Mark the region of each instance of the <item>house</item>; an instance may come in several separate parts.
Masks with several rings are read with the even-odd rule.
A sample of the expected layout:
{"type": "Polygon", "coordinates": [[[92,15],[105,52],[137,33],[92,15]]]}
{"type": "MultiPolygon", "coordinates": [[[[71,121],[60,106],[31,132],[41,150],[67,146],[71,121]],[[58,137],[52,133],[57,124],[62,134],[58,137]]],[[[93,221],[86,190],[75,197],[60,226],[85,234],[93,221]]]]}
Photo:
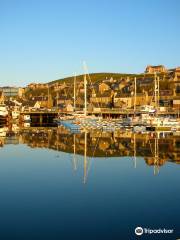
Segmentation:
{"type": "Polygon", "coordinates": [[[180,112],[180,99],[174,99],[173,102],[173,108],[178,109],[180,112]]]}
{"type": "Polygon", "coordinates": [[[99,113],[101,113],[101,108],[99,104],[97,103],[89,103],[87,108],[88,112],[99,113]]]}
{"type": "Polygon", "coordinates": [[[167,90],[161,90],[160,88],[159,95],[162,96],[172,96],[173,94],[173,90],[165,89],[167,90]]]}
{"type": "Polygon", "coordinates": [[[25,88],[19,88],[18,93],[18,97],[22,98],[25,92],[25,88]]]}
{"type": "Polygon", "coordinates": [[[123,94],[120,92],[119,92],[115,94],[114,97],[114,107],[121,108],[131,108],[133,105],[133,98],[131,96],[123,94]]]}
{"type": "Polygon", "coordinates": [[[30,99],[31,105],[34,103],[33,107],[38,108],[43,107],[47,108],[51,108],[53,105],[53,100],[51,96],[51,94],[48,100],[48,97],[40,96],[35,96],[30,99]]]}
{"type": "Polygon", "coordinates": [[[19,89],[20,88],[16,87],[4,86],[6,87],[1,87],[0,89],[3,93],[4,97],[18,97],[19,95],[19,89]]]}
{"type": "Polygon", "coordinates": [[[175,81],[180,81],[180,67],[179,67],[175,69],[174,74],[175,81]]]}
{"type": "Polygon", "coordinates": [[[138,83],[140,87],[147,87],[153,84],[154,84],[154,78],[144,78],[142,79],[137,79],[137,85],[138,83]]]}
{"type": "Polygon", "coordinates": [[[41,83],[43,84],[39,83],[31,83],[26,87],[33,90],[35,89],[39,89],[48,88],[48,84],[45,84],[41,83]]]}
{"type": "MultiPolygon", "coordinates": [[[[147,105],[149,105],[152,98],[153,97],[149,96],[145,93],[137,93],[136,98],[136,106],[147,105]]],[[[133,96],[133,106],[134,104],[134,100],[135,100],[133,96]]]]}
{"type": "Polygon", "coordinates": [[[163,65],[159,65],[155,66],[148,65],[146,68],[145,73],[153,74],[156,73],[163,73],[167,72],[167,70],[163,65]]]}
{"type": "Polygon", "coordinates": [[[73,106],[71,105],[73,104],[67,104],[65,108],[66,111],[69,112],[73,112],[74,110],[73,106]]]}
{"type": "Polygon", "coordinates": [[[81,96],[80,96],[76,98],[76,109],[79,108],[83,108],[84,106],[84,98],[81,96]]]}
{"type": "Polygon", "coordinates": [[[67,98],[68,97],[64,95],[60,95],[57,99],[57,103],[56,101],[57,106],[61,106],[59,105],[63,106],[62,105],[68,106],[66,105],[71,104],[74,102],[72,100],[67,98]]]}
{"type": "Polygon", "coordinates": [[[90,103],[95,104],[99,104],[100,107],[112,107],[113,102],[113,98],[114,92],[111,90],[107,90],[109,91],[106,91],[102,93],[101,92],[97,93],[93,92],[93,93],[90,98],[90,103]]]}
{"type": "Polygon", "coordinates": [[[3,92],[0,92],[0,103],[3,103],[4,101],[4,96],[3,92]]]}
{"type": "Polygon", "coordinates": [[[173,79],[175,81],[180,81],[180,67],[176,67],[178,68],[170,69],[168,71],[170,75],[173,79]]]}
{"type": "Polygon", "coordinates": [[[103,82],[99,84],[99,92],[102,93],[111,89],[110,86],[110,84],[109,83],[105,83],[103,82]]]}
{"type": "Polygon", "coordinates": [[[59,91],[64,89],[67,88],[67,84],[65,82],[61,83],[58,83],[58,82],[54,84],[53,83],[54,91],[59,91]]]}

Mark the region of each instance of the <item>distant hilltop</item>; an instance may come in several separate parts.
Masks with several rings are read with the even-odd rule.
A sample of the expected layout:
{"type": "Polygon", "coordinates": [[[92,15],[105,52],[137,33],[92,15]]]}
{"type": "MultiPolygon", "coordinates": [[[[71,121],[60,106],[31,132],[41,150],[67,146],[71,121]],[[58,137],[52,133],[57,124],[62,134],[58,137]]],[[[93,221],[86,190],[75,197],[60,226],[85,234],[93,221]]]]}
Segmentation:
{"type": "MultiPolygon", "coordinates": [[[[107,72],[99,73],[91,73],[89,74],[92,82],[100,82],[103,80],[113,78],[113,79],[117,79],[125,77],[129,77],[133,78],[134,77],[143,78],[148,75],[153,74],[173,75],[178,76],[180,75],[180,67],[177,67],[172,69],[168,69],[163,65],[158,65],[152,66],[154,65],[148,65],[145,70],[144,73],[134,74],[133,72],[132,74],[126,73],[105,73],[107,72]]],[[[73,82],[74,78],[74,76],[70,76],[70,77],[63,78],[51,81],[48,83],[32,83],[28,85],[28,87],[35,88],[41,88],[48,87],[48,85],[52,85],[59,82],[63,82],[68,83],[73,82]]],[[[83,80],[83,78],[84,74],[76,76],[77,83],[78,82],[83,80]]]]}

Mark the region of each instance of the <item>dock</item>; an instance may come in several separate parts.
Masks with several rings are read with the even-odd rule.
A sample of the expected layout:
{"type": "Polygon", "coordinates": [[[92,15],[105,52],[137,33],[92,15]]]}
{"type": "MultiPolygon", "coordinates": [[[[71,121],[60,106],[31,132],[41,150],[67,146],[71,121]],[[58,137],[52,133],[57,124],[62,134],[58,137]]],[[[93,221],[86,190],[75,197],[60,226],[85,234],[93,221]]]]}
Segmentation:
{"type": "Polygon", "coordinates": [[[56,117],[57,118],[59,112],[57,111],[25,111],[20,113],[20,119],[23,119],[23,116],[28,115],[30,115],[31,121],[31,123],[38,123],[42,124],[49,123],[53,123],[53,121],[56,117]]]}
{"type": "MultiPolygon", "coordinates": [[[[92,111],[87,111],[87,114],[90,115],[94,115],[101,116],[104,118],[115,118],[122,117],[133,116],[134,114],[134,110],[132,109],[128,109],[110,108],[100,108],[92,111]]],[[[58,114],[69,114],[72,112],[62,111],[49,111],[45,110],[47,111],[29,111],[21,112],[21,116],[26,115],[30,115],[32,122],[36,121],[37,120],[41,122],[49,122],[47,121],[53,122],[53,119],[57,118],[58,114]]],[[[170,111],[158,112],[158,115],[163,116],[167,116],[178,117],[179,115],[179,111],[177,110],[172,110],[170,111]]],[[[143,113],[137,110],[135,114],[138,115],[143,113]]]]}

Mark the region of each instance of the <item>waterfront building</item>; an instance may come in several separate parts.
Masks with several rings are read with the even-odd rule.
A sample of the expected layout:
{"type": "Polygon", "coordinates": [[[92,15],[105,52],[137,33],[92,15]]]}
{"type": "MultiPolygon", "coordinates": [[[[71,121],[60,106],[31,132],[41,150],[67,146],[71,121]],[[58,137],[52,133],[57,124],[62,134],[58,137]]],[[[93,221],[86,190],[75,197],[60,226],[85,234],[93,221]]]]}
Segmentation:
{"type": "Polygon", "coordinates": [[[102,107],[111,107],[111,106],[113,103],[113,98],[114,92],[112,90],[108,90],[102,93],[102,92],[97,93],[93,92],[90,98],[90,103],[94,104],[98,104],[102,107]]]}
{"type": "Polygon", "coordinates": [[[131,108],[133,105],[133,98],[131,96],[124,94],[123,94],[120,92],[119,92],[115,94],[114,99],[114,107],[121,108],[121,107],[124,108],[131,108]]]}
{"type": "Polygon", "coordinates": [[[19,96],[19,89],[21,88],[16,87],[4,86],[6,87],[1,87],[1,91],[3,92],[5,98],[6,97],[15,97],[19,96]]]}

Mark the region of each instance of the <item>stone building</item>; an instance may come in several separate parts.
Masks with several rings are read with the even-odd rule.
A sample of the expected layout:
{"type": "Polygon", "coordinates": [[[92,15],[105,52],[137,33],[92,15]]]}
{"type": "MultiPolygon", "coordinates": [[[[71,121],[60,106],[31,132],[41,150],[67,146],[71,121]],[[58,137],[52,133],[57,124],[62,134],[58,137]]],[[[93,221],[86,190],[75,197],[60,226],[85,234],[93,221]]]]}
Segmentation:
{"type": "Polygon", "coordinates": [[[146,68],[145,73],[153,74],[156,73],[163,73],[167,72],[167,68],[166,70],[165,66],[161,65],[154,66],[148,65],[146,68]]]}
{"type": "Polygon", "coordinates": [[[95,104],[99,104],[100,107],[111,107],[113,100],[113,96],[114,92],[111,90],[107,90],[109,91],[106,91],[102,93],[101,92],[97,93],[93,92],[92,96],[90,98],[90,103],[95,104]]]}
{"type": "Polygon", "coordinates": [[[30,89],[34,90],[35,89],[39,89],[48,88],[48,84],[40,83],[30,83],[27,87],[30,89]]]}
{"type": "Polygon", "coordinates": [[[99,84],[99,91],[101,94],[105,92],[106,91],[110,90],[110,84],[109,83],[105,83],[103,82],[99,84]]]}

